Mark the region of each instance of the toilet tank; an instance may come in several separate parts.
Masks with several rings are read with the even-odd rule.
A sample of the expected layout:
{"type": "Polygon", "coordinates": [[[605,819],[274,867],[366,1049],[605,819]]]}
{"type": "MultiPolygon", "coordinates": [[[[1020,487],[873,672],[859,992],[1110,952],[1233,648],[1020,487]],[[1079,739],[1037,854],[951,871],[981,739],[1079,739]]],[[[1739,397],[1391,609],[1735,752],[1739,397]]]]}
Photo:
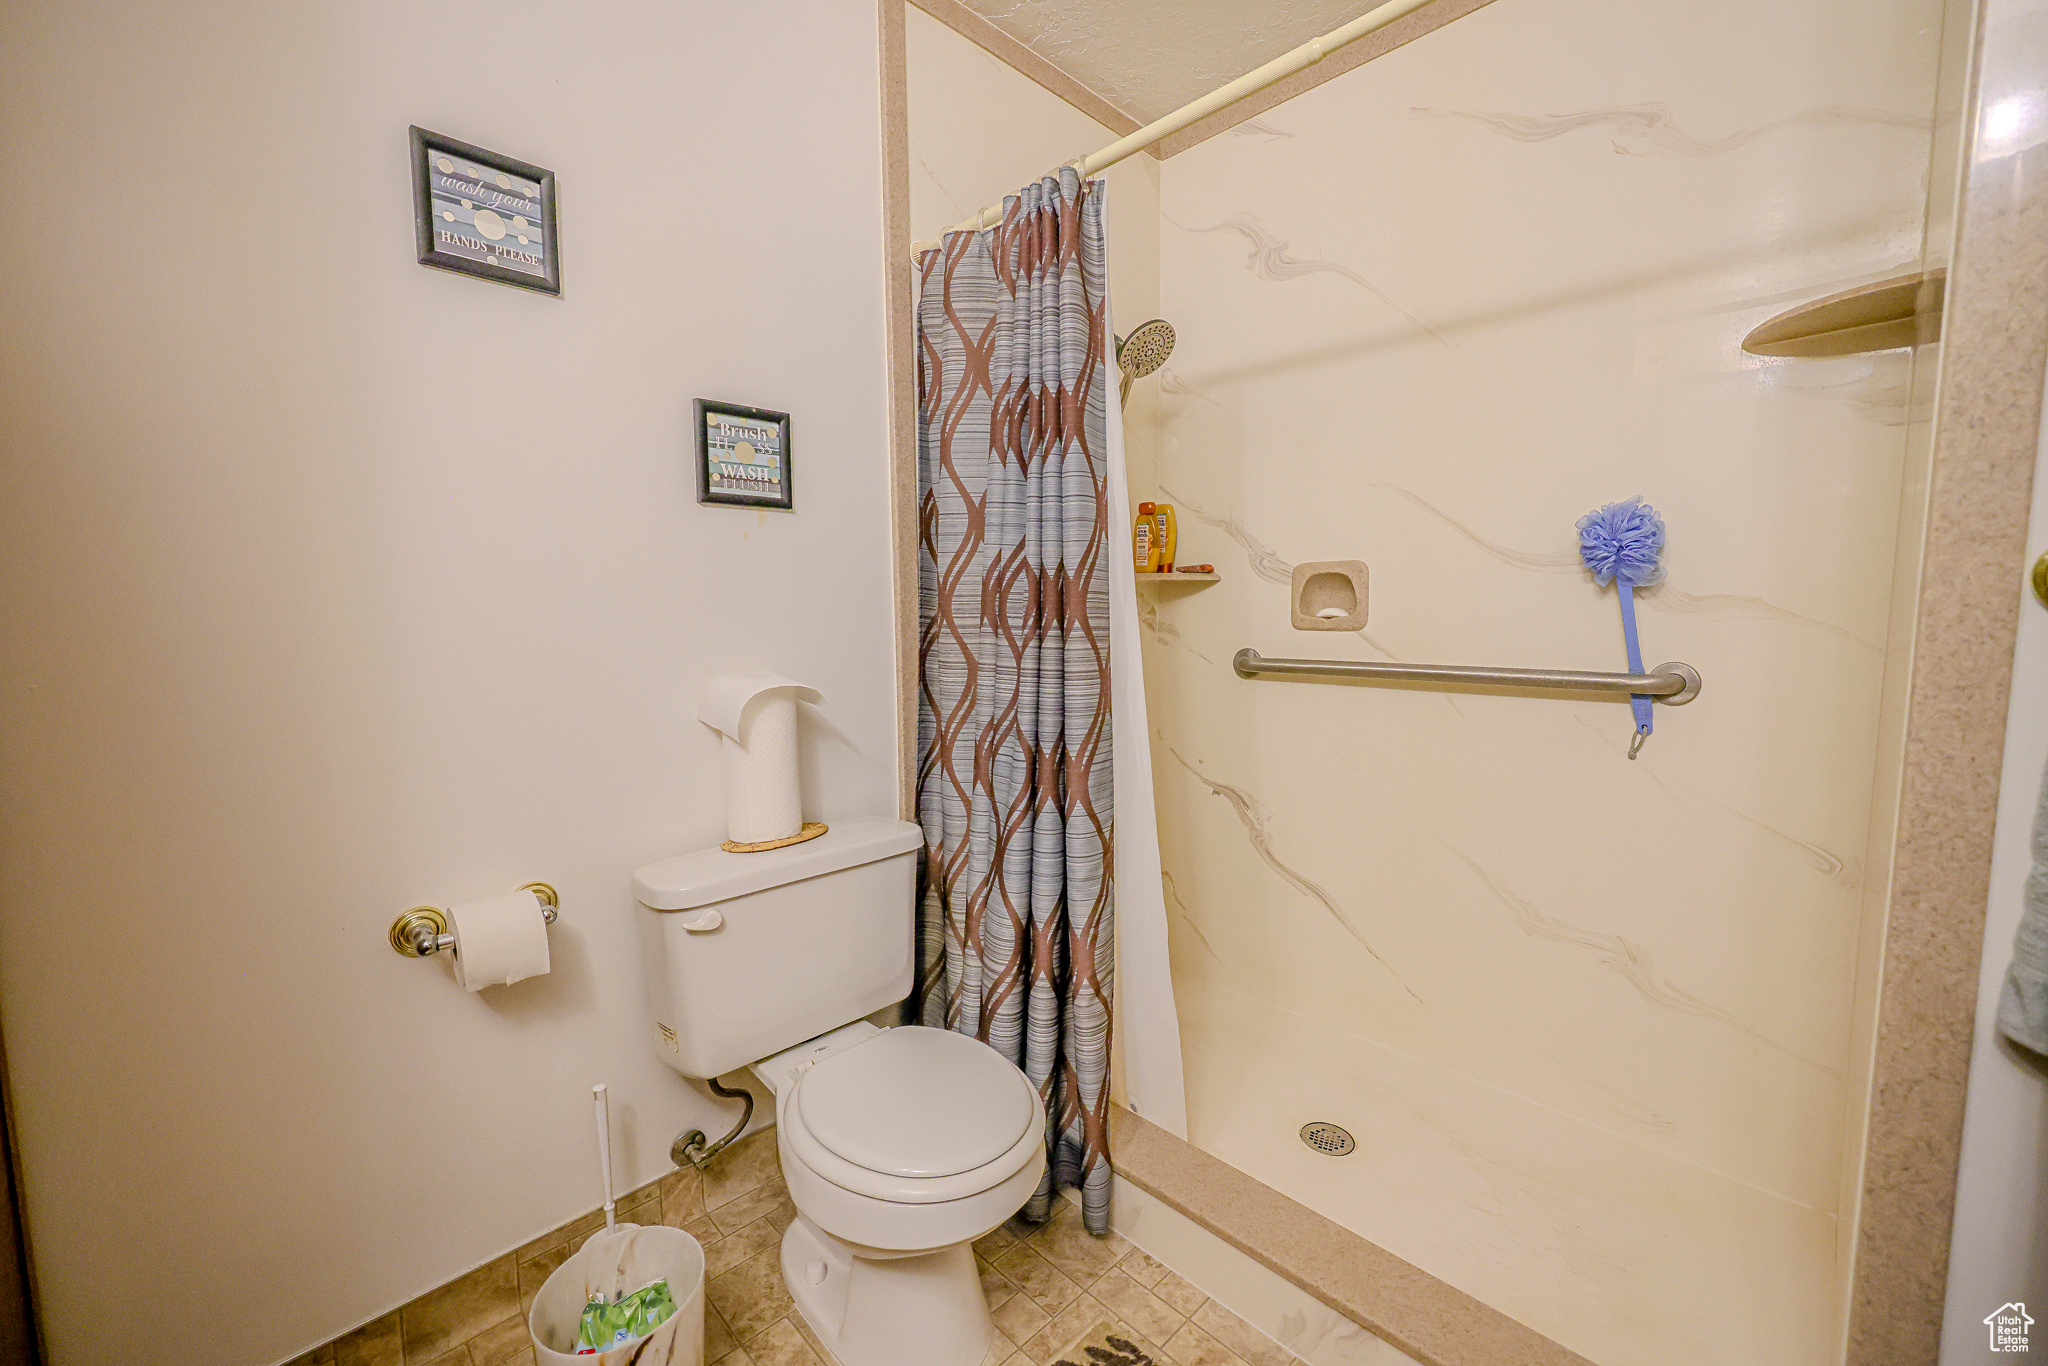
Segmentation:
{"type": "Polygon", "coordinates": [[[788,1048],[906,998],[912,986],[916,858],[923,839],[918,826],[890,818],[857,818],[833,822],[825,835],[803,843],[749,854],[710,849],[646,865],[634,877],[655,1052],[664,1062],[689,1078],[713,1078],[788,1048]]]}

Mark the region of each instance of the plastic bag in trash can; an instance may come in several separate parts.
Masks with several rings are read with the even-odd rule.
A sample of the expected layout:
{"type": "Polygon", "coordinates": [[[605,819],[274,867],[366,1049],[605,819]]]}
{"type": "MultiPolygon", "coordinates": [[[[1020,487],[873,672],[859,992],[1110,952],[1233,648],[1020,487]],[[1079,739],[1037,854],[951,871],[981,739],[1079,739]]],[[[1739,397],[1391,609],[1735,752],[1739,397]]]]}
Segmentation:
{"type": "Polygon", "coordinates": [[[591,1354],[649,1336],[675,1312],[675,1307],[666,1278],[662,1278],[617,1299],[596,1295],[585,1304],[577,1337],[578,1354],[591,1354]]]}
{"type": "Polygon", "coordinates": [[[619,1224],[614,1232],[599,1231],[548,1277],[538,1293],[527,1319],[539,1366],[703,1366],[705,1257],[696,1238],[676,1228],[619,1224]],[[584,1306],[596,1293],[611,1299],[661,1279],[667,1280],[677,1311],[647,1336],[597,1354],[576,1355],[576,1337],[584,1306]]]}

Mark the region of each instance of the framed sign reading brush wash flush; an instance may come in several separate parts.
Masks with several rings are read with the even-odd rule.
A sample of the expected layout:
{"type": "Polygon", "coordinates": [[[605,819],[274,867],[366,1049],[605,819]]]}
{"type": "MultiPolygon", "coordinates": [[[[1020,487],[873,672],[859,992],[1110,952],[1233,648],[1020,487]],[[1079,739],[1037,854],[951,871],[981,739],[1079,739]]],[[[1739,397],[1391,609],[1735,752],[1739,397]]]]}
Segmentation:
{"type": "Polygon", "coordinates": [[[417,253],[420,264],[476,276],[559,297],[560,282],[555,175],[548,170],[413,126],[410,130],[417,253]]]}
{"type": "Polygon", "coordinates": [[[789,413],[699,399],[695,404],[699,503],[785,510],[794,510],[789,413]]]}

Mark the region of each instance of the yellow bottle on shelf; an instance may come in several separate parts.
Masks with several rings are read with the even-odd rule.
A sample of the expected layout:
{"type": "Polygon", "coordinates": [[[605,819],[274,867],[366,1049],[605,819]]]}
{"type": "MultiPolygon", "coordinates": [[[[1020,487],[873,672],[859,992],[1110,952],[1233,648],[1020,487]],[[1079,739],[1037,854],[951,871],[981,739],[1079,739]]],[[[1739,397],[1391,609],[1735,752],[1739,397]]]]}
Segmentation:
{"type": "Polygon", "coordinates": [[[1156,505],[1151,502],[1141,502],[1134,520],[1133,539],[1134,569],[1139,574],[1156,572],[1158,567],[1156,531],[1156,505]]]}
{"type": "Polygon", "coordinates": [[[1174,571],[1177,546],[1177,529],[1174,507],[1167,503],[1157,503],[1155,513],[1155,531],[1153,536],[1155,568],[1158,572],[1170,573],[1174,571]]]}

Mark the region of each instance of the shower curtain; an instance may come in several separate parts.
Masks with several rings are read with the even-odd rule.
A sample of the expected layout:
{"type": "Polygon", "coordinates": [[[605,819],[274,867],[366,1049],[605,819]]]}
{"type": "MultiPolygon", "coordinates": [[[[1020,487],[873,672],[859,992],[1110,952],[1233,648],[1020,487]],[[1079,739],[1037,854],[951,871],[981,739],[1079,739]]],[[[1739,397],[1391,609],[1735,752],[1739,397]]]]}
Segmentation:
{"type": "Polygon", "coordinates": [[[1110,535],[1108,450],[1109,332],[1101,184],[1084,183],[1070,166],[1006,199],[1001,223],[983,232],[954,233],[922,257],[918,314],[920,607],[917,803],[926,842],[920,874],[920,1016],[923,1023],[974,1035],[1013,1060],[1037,1087],[1047,1109],[1048,1170],[1022,1215],[1045,1220],[1055,1190],[1078,1186],[1088,1230],[1107,1232],[1109,1212],[1108,1094],[1114,937],[1108,560],[1121,538],[1110,535]]]}

